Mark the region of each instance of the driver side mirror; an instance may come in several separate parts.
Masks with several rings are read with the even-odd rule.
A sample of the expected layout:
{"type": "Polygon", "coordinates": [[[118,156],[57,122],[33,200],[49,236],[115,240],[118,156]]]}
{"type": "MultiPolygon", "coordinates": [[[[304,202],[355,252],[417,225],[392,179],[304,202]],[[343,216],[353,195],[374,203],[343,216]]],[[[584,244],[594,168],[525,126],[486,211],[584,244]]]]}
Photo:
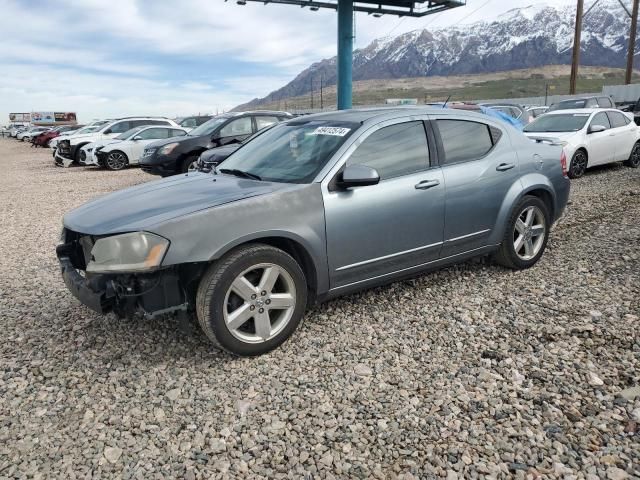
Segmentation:
{"type": "Polygon", "coordinates": [[[374,185],[378,184],[380,180],[380,176],[376,170],[367,166],[357,164],[347,165],[340,175],[337,185],[341,188],[345,189],[355,187],[374,185]]]}
{"type": "Polygon", "coordinates": [[[137,141],[142,140],[142,137],[138,135],[134,136],[132,139],[133,141],[137,141]]]}
{"type": "Polygon", "coordinates": [[[607,128],[602,125],[593,125],[589,127],[588,132],[589,134],[593,133],[597,133],[604,132],[606,129],[607,128]]]}

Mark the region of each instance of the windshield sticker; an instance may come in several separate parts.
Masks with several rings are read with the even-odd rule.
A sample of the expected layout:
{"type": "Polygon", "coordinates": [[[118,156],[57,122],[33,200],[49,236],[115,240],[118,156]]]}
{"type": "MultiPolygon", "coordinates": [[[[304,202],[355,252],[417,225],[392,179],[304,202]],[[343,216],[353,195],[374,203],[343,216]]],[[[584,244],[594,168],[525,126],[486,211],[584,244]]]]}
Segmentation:
{"type": "Polygon", "coordinates": [[[326,135],[343,137],[349,133],[351,129],[350,128],[336,127],[318,127],[317,129],[309,134],[314,135],[326,135]]]}

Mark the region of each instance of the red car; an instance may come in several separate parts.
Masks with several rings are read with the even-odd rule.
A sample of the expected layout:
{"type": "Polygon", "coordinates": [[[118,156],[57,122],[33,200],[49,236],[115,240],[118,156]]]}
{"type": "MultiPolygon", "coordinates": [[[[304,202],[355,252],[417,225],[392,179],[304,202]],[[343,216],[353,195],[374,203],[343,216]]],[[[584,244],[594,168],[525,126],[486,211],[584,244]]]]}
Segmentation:
{"type": "Polygon", "coordinates": [[[82,125],[64,125],[42,133],[36,136],[32,140],[32,145],[38,147],[36,146],[47,147],[49,144],[50,140],[58,136],[63,133],[66,133],[71,131],[76,130],[82,127],[82,125]]]}

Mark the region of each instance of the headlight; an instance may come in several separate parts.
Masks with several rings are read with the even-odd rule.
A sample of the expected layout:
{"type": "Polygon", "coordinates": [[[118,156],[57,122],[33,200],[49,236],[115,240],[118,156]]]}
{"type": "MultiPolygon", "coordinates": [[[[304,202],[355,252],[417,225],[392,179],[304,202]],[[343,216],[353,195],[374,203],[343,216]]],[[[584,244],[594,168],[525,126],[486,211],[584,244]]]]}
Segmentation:
{"type": "Polygon", "coordinates": [[[166,155],[172,153],[172,151],[180,144],[178,143],[171,143],[164,146],[159,149],[159,154],[163,154],[166,155]]]}
{"type": "Polygon", "coordinates": [[[91,250],[91,260],[87,266],[87,272],[94,272],[99,273],[145,271],[159,267],[170,243],[167,239],[148,232],[135,232],[98,239],[91,250]]]}

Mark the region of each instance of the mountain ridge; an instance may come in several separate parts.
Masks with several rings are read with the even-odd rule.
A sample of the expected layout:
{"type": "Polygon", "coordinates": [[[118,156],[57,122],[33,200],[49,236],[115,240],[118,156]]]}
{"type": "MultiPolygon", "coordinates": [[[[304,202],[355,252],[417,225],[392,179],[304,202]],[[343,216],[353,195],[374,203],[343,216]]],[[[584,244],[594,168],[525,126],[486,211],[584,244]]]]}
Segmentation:
{"type": "MultiPolygon", "coordinates": [[[[490,20],[433,29],[419,29],[393,36],[375,39],[365,47],[354,51],[353,70],[353,81],[488,73],[554,65],[570,64],[571,59],[575,10],[573,6],[553,6],[546,4],[538,4],[507,11],[490,20]]],[[[584,19],[581,46],[581,65],[620,67],[624,65],[628,39],[629,17],[617,0],[601,0],[584,19]]],[[[265,104],[310,93],[311,87],[319,90],[321,78],[324,86],[336,84],[336,57],[315,62],[296,76],[292,81],[262,98],[257,98],[237,107],[237,110],[255,108],[265,104]]]]}

